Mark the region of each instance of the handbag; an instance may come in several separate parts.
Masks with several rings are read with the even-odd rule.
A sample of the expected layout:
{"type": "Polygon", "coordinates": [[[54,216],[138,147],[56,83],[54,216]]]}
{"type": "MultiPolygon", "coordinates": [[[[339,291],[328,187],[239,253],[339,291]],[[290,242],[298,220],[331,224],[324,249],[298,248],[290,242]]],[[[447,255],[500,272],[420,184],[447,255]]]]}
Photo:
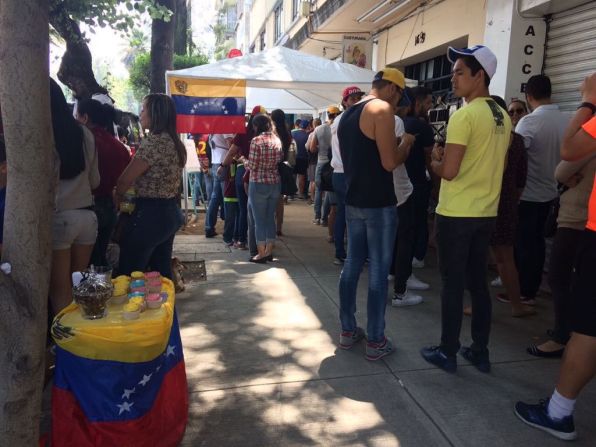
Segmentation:
{"type": "Polygon", "coordinates": [[[278,162],[278,170],[280,175],[281,181],[281,193],[284,195],[292,195],[296,194],[297,190],[296,182],[295,182],[293,174],[293,168],[286,162],[278,162]]]}

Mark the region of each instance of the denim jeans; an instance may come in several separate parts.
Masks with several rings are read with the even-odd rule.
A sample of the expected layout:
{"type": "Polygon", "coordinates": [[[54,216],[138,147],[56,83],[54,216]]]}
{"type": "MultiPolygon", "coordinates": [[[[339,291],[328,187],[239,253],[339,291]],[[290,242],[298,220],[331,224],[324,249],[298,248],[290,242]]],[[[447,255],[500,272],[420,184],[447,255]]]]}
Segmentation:
{"type": "Polygon", "coordinates": [[[237,242],[239,237],[238,232],[238,202],[226,201],[224,199],[224,204],[225,214],[226,218],[224,222],[224,228],[223,239],[225,243],[237,242]]]}
{"type": "Polygon", "coordinates": [[[249,201],[252,208],[255,225],[255,237],[257,245],[264,245],[268,243],[273,243],[276,239],[275,213],[278,199],[281,193],[281,183],[269,184],[249,182],[249,201]]]}
{"type": "Polygon", "coordinates": [[[194,173],[193,193],[193,197],[196,205],[198,205],[200,201],[206,202],[207,194],[206,195],[205,172],[199,171],[194,173]]]}
{"type": "Polygon", "coordinates": [[[367,326],[367,333],[369,342],[380,342],[384,339],[385,319],[385,313],[388,285],[387,277],[389,272],[393,250],[397,214],[395,206],[380,208],[359,208],[351,206],[346,206],[346,213],[349,245],[347,258],[340,276],[339,286],[340,304],[340,320],[343,331],[354,331],[357,325],[355,316],[356,308],[356,296],[359,277],[367,257],[369,261],[368,275],[369,275],[367,310],[368,319],[367,326]]]}
{"type": "Polygon", "coordinates": [[[205,186],[204,194],[205,194],[207,205],[208,207],[213,190],[214,178],[211,172],[212,171],[208,171],[203,173],[205,186]]]}
{"type": "Polygon", "coordinates": [[[344,173],[333,173],[332,179],[334,191],[336,196],[337,207],[336,212],[336,218],[334,228],[335,257],[341,259],[346,259],[346,252],[344,243],[344,239],[346,227],[345,199],[346,191],[346,186],[344,173]]]}
{"type": "Polygon", "coordinates": [[[321,189],[321,174],[322,168],[325,163],[320,163],[316,165],[315,172],[315,190],[314,205],[315,219],[321,219],[322,215],[321,215],[323,191],[321,189]]]}
{"type": "Polygon", "coordinates": [[[172,279],[171,262],[172,249],[175,234],[183,222],[178,199],[150,199],[136,198],[135,209],[122,235],[122,241],[120,245],[119,274],[129,275],[133,271],[145,271],[149,269],[159,271],[162,276],[172,279]]]}
{"type": "Polygon", "coordinates": [[[217,170],[221,164],[213,164],[212,168],[213,184],[213,189],[208,208],[205,223],[205,233],[214,233],[218,215],[218,211],[223,208],[223,198],[224,178],[217,176],[217,170]]]}
{"type": "Polygon", "coordinates": [[[111,197],[96,197],[95,199],[94,210],[97,217],[97,221],[98,227],[96,240],[90,260],[90,263],[96,266],[107,266],[106,251],[117,220],[117,215],[113,200],[111,197]]]}
{"type": "Polygon", "coordinates": [[[414,214],[414,251],[413,256],[422,261],[425,257],[427,252],[429,236],[428,223],[428,210],[432,185],[430,181],[427,182],[413,185],[413,191],[410,198],[413,202],[414,214]]]}
{"type": "Polygon", "coordinates": [[[436,234],[438,249],[439,266],[442,282],[441,298],[442,308],[442,324],[441,349],[448,356],[455,355],[461,346],[459,340],[462,322],[464,289],[468,288],[472,303],[471,332],[473,342],[471,346],[472,350],[479,353],[487,352],[490,331],[492,307],[487,278],[487,270],[490,236],[494,228],[496,218],[481,218],[449,217],[436,215],[436,234]]]}
{"type": "Polygon", "coordinates": [[[520,291],[522,296],[529,298],[534,298],[539,290],[542,279],[545,257],[545,224],[552,202],[531,202],[522,200],[519,204],[519,217],[517,231],[517,238],[515,246],[515,255],[516,265],[519,273],[520,291]]]}
{"type": "Polygon", "coordinates": [[[251,256],[256,256],[258,253],[256,240],[255,235],[255,222],[254,215],[250,201],[249,200],[247,207],[247,215],[248,233],[247,237],[249,250],[251,256]]]}
{"type": "Polygon", "coordinates": [[[243,176],[245,172],[245,168],[242,164],[237,167],[235,181],[237,198],[238,198],[238,238],[238,242],[243,243],[247,243],[247,234],[248,228],[247,213],[248,197],[244,188],[243,176]]]}

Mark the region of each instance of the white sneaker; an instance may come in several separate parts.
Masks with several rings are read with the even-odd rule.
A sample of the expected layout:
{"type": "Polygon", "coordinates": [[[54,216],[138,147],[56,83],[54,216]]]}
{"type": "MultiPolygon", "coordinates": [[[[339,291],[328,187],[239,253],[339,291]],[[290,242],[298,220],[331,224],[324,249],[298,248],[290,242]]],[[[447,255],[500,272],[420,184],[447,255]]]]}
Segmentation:
{"type": "Polygon", "coordinates": [[[395,279],[395,276],[392,274],[388,274],[387,278],[389,282],[390,281],[391,281],[395,279]]]}
{"type": "Polygon", "coordinates": [[[490,283],[492,287],[502,287],[503,285],[502,281],[500,276],[498,276],[490,283]]]}
{"type": "Polygon", "coordinates": [[[407,283],[407,285],[408,289],[415,290],[428,290],[430,287],[430,285],[416,278],[414,274],[413,274],[408,278],[407,283]]]}
{"type": "Polygon", "coordinates": [[[415,268],[420,269],[425,267],[425,263],[424,260],[420,260],[415,257],[414,257],[412,261],[412,267],[415,268]]]}
{"type": "Polygon", "coordinates": [[[423,302],[423,298],[422,296],[410,294],[407,288],[404,294],[400,294],[394,293],[392,301],[392,306],[399,307],[415,305],[419,304],[423,302]]]}

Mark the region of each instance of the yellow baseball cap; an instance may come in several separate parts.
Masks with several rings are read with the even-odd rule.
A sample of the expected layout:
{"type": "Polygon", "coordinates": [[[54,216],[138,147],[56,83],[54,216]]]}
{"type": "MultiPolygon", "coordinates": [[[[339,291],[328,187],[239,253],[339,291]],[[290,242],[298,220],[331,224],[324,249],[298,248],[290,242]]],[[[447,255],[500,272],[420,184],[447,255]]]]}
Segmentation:
{"type": "Polygon", "coordinates": [[[386,67],[382,70],[375,74],[373,81],[377,81],[382,80],[388,81],[396,85],[402,89],[404,89],[406,85],[405,81],[405,77],[403,73],[399,70],[395,68],[391,67],[386,67]]]}
{"type": "Polygon", "coordinates": [[[327,113],[330,114],[337,115],[341,113],[338,107],[337,107],[333,105],[327,108],[327,113]]]}

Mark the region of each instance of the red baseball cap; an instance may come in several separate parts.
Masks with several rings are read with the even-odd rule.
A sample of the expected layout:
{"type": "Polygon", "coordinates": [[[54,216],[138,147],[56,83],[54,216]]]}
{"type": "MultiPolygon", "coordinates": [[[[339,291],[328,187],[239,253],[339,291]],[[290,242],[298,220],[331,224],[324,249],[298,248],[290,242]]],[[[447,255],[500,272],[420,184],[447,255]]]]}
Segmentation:
{"type": "Polygon", "coordinates": [[[349,96],[355,94],[359,94],[364,95],[364,92],[357,86],[349,86],[344,89],[342,95],[343,101],[346,101],[349,96]]]}

